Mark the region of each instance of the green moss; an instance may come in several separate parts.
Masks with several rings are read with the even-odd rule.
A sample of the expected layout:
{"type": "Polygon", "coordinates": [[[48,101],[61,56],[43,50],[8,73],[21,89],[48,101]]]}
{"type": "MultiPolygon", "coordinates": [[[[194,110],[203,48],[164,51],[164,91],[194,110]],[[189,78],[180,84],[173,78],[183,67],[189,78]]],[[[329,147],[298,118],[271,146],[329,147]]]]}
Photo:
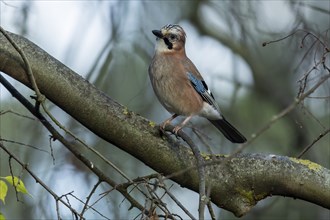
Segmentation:
{"type": "Polygon", "coordinates": [[[149,121],[149,125],[154,128],[156,125],[156,123],[152,121],[149,121]]]}
{"type": "Polygon", "coordinates": [[[255,204],[256,202],[255,203],[254,192],[252,191],[247,191],[243,189],[238,189],[238,188],[236,189],[238,193],[242,196],[247,199],[250,204],[255,204]]]}
{"type": "Polygon", "coordinates": [[[201,153],[201,155],[206,161],[211,159],[210,154],[201,153]]]}
{"type": "Polygon", "coordinates": [[[125,115],[129,115],[130,114],[128,108],[124,108],[123,113],[125,115]]]}
{"type": "Polygon", "coordinates": [[[270,194],[267,193],[259,193],[261,194],[254,195],[255,200],[258,201],[259,201],[265,198],[270,194]]]}
{"type": "Polygon", "coordinates": [[[308,160],[299,159],[290,157],[290,160],[296,163],[298,163],[306,166],[310,169],[315,171],[319,171],[322,167],[321,165],[315,163],[308,160]]]}
{"type": "Polygon", "coordinates": [[[266,192],[258,194],[255,194],[255,192],[253,190],[247,191],[243,189],[237,188],[236,187],[236,191],[244,198],[245,198],[250,205],[254,205],[259,201],[267,197],[269,194],[266,193],[266,192]]]}

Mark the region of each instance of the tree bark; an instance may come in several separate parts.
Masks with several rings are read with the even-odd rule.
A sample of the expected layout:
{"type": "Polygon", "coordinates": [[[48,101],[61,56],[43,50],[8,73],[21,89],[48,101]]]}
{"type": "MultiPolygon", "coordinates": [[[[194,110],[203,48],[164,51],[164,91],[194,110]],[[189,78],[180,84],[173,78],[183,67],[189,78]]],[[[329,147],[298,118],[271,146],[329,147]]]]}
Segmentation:
{"type": "MultiPolygon", "coordinates": [[[[196,167],[196,161],[190,149],[186,146],[175,142],[171,139],[161,137],[157,127],[150,121],[136,114],[112,99],[87,81],[28,40],[20,36],[7,32],[16,43],[24,52],[30,64],[39,89],[47,98],[97,135],[140,160],[161,174],[168,175],[179,172],[187,168],[196,167]]],[[[239,154],[228,159],[224,156],[217,156],[205,155],[207,186],[211,188],[211,199],[216,205],[232,212],[237,216],[241,216],[247,213],[258,201],[272,195],[278,195],[302,199],[330,209],[330,170],[307,160],[300,160],[283,156],[255,154],[239,154]]],[[[22,58],[4,36],[0,32],[0,71],[1,71],[31,88],[22,58]]],[[[198,178],[197,169],[191,169],[179,175],[174,175],[170,178],[182,186],[198,192],[198,178]]]]}

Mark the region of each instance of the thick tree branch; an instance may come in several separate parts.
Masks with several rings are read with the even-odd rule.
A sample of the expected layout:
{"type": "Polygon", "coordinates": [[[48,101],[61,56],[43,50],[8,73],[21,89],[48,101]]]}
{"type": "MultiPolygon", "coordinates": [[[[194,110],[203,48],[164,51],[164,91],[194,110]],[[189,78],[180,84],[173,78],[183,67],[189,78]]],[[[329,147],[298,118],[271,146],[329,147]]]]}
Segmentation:
{"type": "MultiPolygon", "coordinates": [[[[17,35],[8,33],[24,52],[31,66],[36,82],[41,93],[97,135],[142,161],[155,170],[165,175],[173,174],[187,168],[196,166],[196,160],[190,149],[183,145],[175,144],[168,139],[161,138],[158,129],[148,120],[130,111],[125,107],[116,102],[34,44],[24,38],[17,35]]],[[[330,208],[330,174],[329,170],[309,161],[290,158],[281,156],[254,154],[241,154],[227,159],[221,156],[213,157],[205,156],[206,185],[211,187],[210,198],[215,204],[232,212],[237,216],[241,216],[248,212],[259,200],[271,195],[280,195],[298,198],[317,204],[326,208],[330,208]]],[[[0,33],[0,70],[31,88],[25,69],[24,63],[20,56],[4,36],[0,33]]],[[[196,169],[191,169],[180,175],[173,175],[172,179],[183,186],[198,192],[198,175],[196,169]]]]}

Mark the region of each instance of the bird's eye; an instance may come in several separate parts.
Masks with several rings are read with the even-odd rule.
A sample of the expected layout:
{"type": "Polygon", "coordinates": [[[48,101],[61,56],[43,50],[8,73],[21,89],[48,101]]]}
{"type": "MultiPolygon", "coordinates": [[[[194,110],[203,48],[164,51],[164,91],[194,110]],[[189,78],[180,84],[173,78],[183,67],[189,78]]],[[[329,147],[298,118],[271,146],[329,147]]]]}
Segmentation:
{"type": "Polygon", "coordinates": [[[169,38],[171,39],[169,40],[175,40],[176,39],[176,35],[174,34],[170,34],[169,38]]]}

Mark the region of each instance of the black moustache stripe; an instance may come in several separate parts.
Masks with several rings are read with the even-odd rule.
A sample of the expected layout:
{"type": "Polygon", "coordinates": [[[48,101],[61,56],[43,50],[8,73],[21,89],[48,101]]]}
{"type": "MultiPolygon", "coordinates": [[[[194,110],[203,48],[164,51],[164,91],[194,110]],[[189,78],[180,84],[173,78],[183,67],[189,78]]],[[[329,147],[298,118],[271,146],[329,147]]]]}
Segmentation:
{"type": "Polygon", "coordinates": [[[166,38],[163,38],[164,41],[168,48],[168,49],[172,49],[173,48],[173,44],[167,39],[169,38],[164,37],[166,38]]]}

